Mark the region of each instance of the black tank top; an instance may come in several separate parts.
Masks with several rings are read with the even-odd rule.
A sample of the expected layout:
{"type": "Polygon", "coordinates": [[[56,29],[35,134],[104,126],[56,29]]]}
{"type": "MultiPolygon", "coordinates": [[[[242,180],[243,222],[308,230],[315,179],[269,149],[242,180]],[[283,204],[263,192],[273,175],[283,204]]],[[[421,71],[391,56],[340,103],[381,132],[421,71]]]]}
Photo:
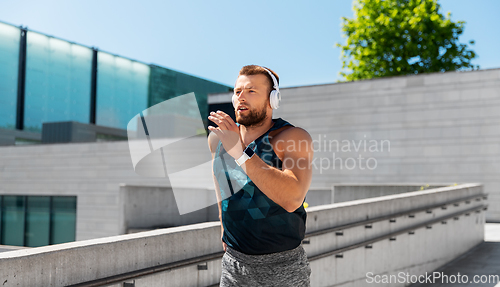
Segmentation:
{"type": "MultiPolygon", "coordinates": [[[[245,254],[258,255],[285,251],[295,248],[301,244],[305,234],[305,224],[307,215],[303,205],[293,212],[289,212],[267,197],[251,180],[236,163],[232,157],[227,154],[220,141],[215,154],[213,170],[218,183],[222,198],[221,207],[222,222],[224,229],[222,240],[230,247],[245,254]]],[[[287,125],[294,126],[282,119],[273,119],[274,124],[269,130],[249,145],[255,149],[255,156],[259,156],[267,164],[281,170],[283,164],[274,151],[269,140],[269,133],[287,125]]]]}

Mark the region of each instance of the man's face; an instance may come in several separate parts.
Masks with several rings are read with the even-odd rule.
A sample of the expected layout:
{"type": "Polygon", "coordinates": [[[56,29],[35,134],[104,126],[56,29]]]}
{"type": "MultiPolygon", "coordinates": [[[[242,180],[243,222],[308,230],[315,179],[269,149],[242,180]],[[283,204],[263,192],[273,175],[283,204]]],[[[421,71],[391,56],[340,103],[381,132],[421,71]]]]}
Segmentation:
{"type": "Polygon", "coordinates": [[[236,121],[240,124],[246,126],[253,126],[258,124],[266,118],[268,110],[269,108],[271,110],[269,103],[269,95],[270,89],[268,80],[266,76],[261,74],[255,75],[240,75],[237,80],[234,88],[235,100],[235,109],[236,121]]]}

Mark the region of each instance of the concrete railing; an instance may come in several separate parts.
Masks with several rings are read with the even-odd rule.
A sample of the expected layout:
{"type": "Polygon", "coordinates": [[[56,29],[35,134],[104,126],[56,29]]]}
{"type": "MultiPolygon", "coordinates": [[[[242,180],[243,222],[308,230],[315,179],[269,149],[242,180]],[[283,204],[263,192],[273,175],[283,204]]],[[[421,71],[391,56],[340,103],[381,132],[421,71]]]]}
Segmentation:
{"type": "Polygon", "coordinates": [[[431,184],[427,185],[406,183],[403,184],[399,183],[372,183],[368,184],[356,183],[343,184],[335,183],[330,188],[316,187],[310,188],[307,194],[306,201],[310,206],[315,206],[342,202],[376,197],[403,193],[417,191],[423,188],[428,189],[447,186],[451,184],[431,184]]]}
{"type": "MultiPolygon", "coordinates": [[[[150,230],[159,228],[172,227],[218,220],[218,209],[216,204],[211,204],[216,200],[214,188],[183,188],[189,191],[188,196],[183,199],[180,194],[174,195],[173,189],[169,186],[121,184],[119,190],[119,202],[118,206],[122,208],[120,212],[121,234],[150,230]],[[195,197],[199,205],[208,207],[186,214],[180,215],[176,205],[180,202],[191,202],[195,197]]],[[[335,184],[330,188],[310,188],[307,194],[306,201],[310,207],[315,206],[355,200],[416,191],[420,190],[421,184],[407,184],[335,184]]],[[[434,184],[425,188],[432,188],[444,186],[447,184],[434,184]]]]}
{"type": "Polygon", "coordinates": [[[113,276],[125,275],[121,281],[115,282],[116,286],[122,286],[128,277],[152,273],[153,275],[140,277],[140,283],[135,286],[204,286],[217,283],[220,277],[220,257],[222,250],[222,246],[220,242],[220,224],[216,222],[198,224],[103,238],[0,253],[0,280],[3,286],[67,286],[85,282],[82,286],[104,286],[113,281],[113,276]],[[206,270],[197,271],[197,263],[189,264],[189,260],[202,257],[216,253],[218,259],[208,262],[206,270]],[[156,272],[166,267],[170,272],[156,272]],[[173,271],[168,267],[175,267],[173,271]]]}
{"type": "Polygon", "coordinates": [[[208,207],[186,214],[180,215],[177,206],[177,200],[171,187],[159,186],[143,186],[121,184],[119,191],[119,205],[122,209],[120,212],[120,219],[122,227],[121,233],[124,234],[142,230],[149,230],[164,227],[173,227],[219,220],[218,208],[216,204],[211,204],[207,197],[212,196],[216,201],[214,189],[189,188],[189,196],[196,199],[198,202],[202,201],[208,207]]]}
{"type": "Polygon", "coordinates": [[[452,260],[483,241],[484,237],[485,205],[486,196],[482,192],[482,184],[463,184],[460,185],[398,194],[313,207],[308,209],[307,234],[304,246],[311,261],[312,274],[311,279],[312,286],[334,286],[351,282],[356,286],[371,285],[366,283],[368,271],[375,275],[405,273],[417,276],[434,270],[452,260]]]}
{"type": "MultiPolygon", "coordinates": [[[[460,185],[352,201],[308,208],[308,215],[304,245],[310,261],[312,270],[311,280],[312,286],[335,286],[350,283],[354,286],[366,285],[367,273],[371,271],[375,275],[407,272],[411,275],[418,275],[435,270],[483,241],[485,197],[480,184],[464,184],[460,185]]],[[[217,285],[220,277],[222,249],[220,241],[220,227],[218,222],[205,223],[64,244],[0,253],[0,279],[5,286],[205,286],[217,285]]]]}

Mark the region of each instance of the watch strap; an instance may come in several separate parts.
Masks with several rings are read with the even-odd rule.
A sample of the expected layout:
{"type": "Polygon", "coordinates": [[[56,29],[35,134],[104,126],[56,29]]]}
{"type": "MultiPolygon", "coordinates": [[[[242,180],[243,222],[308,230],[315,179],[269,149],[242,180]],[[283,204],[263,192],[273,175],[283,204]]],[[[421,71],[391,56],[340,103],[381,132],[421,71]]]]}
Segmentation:
{"type": "Polygon", "coordinates": [[[240,166],[253,156],[255,153],[253,149],[249,146],[247,146],[243,152],[243,153],[239,158],[235,160],[238,165],[240,166]]]}

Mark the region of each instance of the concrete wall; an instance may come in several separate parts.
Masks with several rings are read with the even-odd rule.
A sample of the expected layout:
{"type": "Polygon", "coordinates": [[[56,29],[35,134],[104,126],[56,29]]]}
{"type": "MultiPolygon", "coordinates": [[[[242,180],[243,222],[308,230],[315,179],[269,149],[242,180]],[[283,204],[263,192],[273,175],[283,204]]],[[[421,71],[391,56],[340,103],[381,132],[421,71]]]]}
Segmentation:
{"type": "Polygon", "coordinates": [[[352,82],[281,89],[282,93],[281,107],[275,111],[274,117],[281,117],[309,131],[315,143],[316,166],[313,177],[313,186],[330,188],[330,185],[356,183],[416,182],[429,184],[447,182],[451,183],[478,182],[484,183],[485,192],[490,194],[491,207],[487,212],[487,221],[500,221],[500,69],[467,72],[452,72],[427,74],[352,82]],[[377,166],[372,170],[358,163],[352,170],[353,161],[347,158],[354,158],[357,164],[360,154],[365,164],[368,158],[376,158],[377,166]],[[351,141],[350,151],[342,151],[342,140],[351,141]],[[340,143],[337,151],[334,140],[331,149],[329,143],[335,139],[340,143]],[[325,167],[329,159],[330,167],[321,168],[321,158],[325,167]],[[377,142],[378,150],[369,150],[377,142]],[[387,144],[384,140],[390,141],[390,152],[387,144]],[[360,141],[362,145],[355,151],[360,141]],[[344,161],[341,166],[339,158],[344,161]],[[333,153],[336,159],[334,165],[333,153]]]}
{"type": "MultiPolygon", "coordinates": [[[[120,184],[124,184],[144,186],[169,187],[170,183],[168,178],[143,177],[134,172],[127,141],[114,142],[57,144],[0,147],[0,194],[29,195],[70,195],[77,196],[77,215],[76,240],[82,240],[123,234],[123,210],[120,201],[120,184]]],[[[179,185],[194,188],[213,188],[213,179],[201,176],[181,179],[179,185]]],[[[197,158],[197,153],[209,153],[208,146],[203,150],[191,150],[188,145],[185,150],[178,150],[180,156],[189,150],[193,158],[197,158]]]]}
{"type": "MultiPolygon", "coordinates": [[[[487,220],[500,223],[500,69],[466,72],[448,72],[396,77],[343,83],[287,88],[280,89],[282,96],[280,108],[273,113],[274,118],[282,117],[297,126],[304,128],[311,134],[315,147],[315,168],[312,181],[314,186],[330,188],[332,184],[404,182],[419,182],[429,184],[448,182],[452,183],[475,182],[484,182],[485,192],[490,193],[491,208],[487,211],[487,220]]],[[[223,94],[216,94],[210,102],[224,103],[223,94]]],[[[226,93],[226,102],[231,102],[231,93],[226,93]]]]}
{"type": "MultiPolygon", "coordinates": [[[[123,234],[128,232],[165,226],[174,226],[214,220],[218,217],[215,206],[180,216],[177,212],[175,203],[168,178],[158,178],[144,177],[136,174],[132,165],[128,143],[124,142],[82,143],[0,147],[0,194],[35,195],[77,195],[77,215],[76,240],[82,240],[123,234]]],[[[215,198],[212,179],[199,173],[199,176],[180,179],[182,186],[195,190],[202,190],[215,198]]],[[[309,193],[307,201],[311,206],[332,203],[331,185],[327,188],[312,189],[309,193]]],[[[367,197],[351,189],[344,193],[339,185],[334,193],[334,197],[338,199],[348,194],[354,199],[367,197]]],[[[204,151],[186,146],[186,151],[208,152],[208,148],[204,151]]],[[[392,194],[388,185],[384,192],[375,195],[392,194]]],[[[199,156],[195,155],[185,159],[195,159],[199,156]]],[[[404,188],[396,192],[402,192],[408,190],[404,188]]],[[[179,150],[181,157],[184,150],[179,150]]],[[[204,206],[211,205],[208,201],[204,206]]],[[[417,191],[420,185],[415,185],[417,191]]],[[[201,197],[196,197],[199,202],[201,197]]]]}
{"type": "MultiPolygon", "coordinates": [[[[222,252],[219,222],[199,224],[76,242],[0,253],[0,277],[4,286],[64,286],[108,277],[147,268],[222,252]]],[[[396,272],[408,272],[412,275],[418,275],[433,271],[483,241],[484,231],[484,212],[462,215],[456,220],[449,220],[447,224],[435,223],[431,229],[415,229],[413,236],[406,233],[396,236],[395,242],[386,239],[372,243],[372,249],[367,249],[363,246],[344,252],[341,259],[333,255],[311,261],[312,274],[311,279],[312,286],[365,286],[367,272],[378,274],[392,274],[396,272]]],[[[458,186],[441,188],[346,202],[309,208],[306,229],[308,233],[419,208],[423,208],[474,195],[482,195],[482,186],[477,184],[466,184],[458,186]]],[[[368,240],[484,204],[483,200],[473,200],[468,204],[464,203],[444,209],[438,208],[429,213],[424,212],[414,213],[415,217],[400,216],[392,223],[386,219],[375,220],[370,230],[363,225],[344,229],[342,237],[333,232],[308,237],[310,244],[303,244],[309,259],[319,254],[368,240]]],[[[207,270],[199,270],[197,263],[170,270],[128,279],[121,282],[135,282],[135,286],[207,286],[219,283],[221,262],[220,257],[201,262],[207,270]]],[[[106,286],[122,286],[120,282],[106,286]]]]}
{"type": "Polygon", "coordinates": [[[428,186],[420,184],[396,184],[385,183],[381,184],[338,184],[332,185],[330,189],[324,188],[316,188],[314,187],[310,188],[306,196],[306,202],[310,207],[334,203],[337,203],[354,200],[370,198],[388,195],[405,193],[406,192],[411,192],[421,190],[421,188],[428,189],[446,186],[451,184],[443,184],[428,186]]]}
{"type": "MultiPolygon", "coordinates": [[[[123,210],[123,225],[122,234],[137,231],[144,229],[151,229],[178,226],[219,220],[218,208],[217,205],[212,205],[206,208],[193,212],[182,215],[179,215],[174,194],[171,187],[138,186],[120,185],[120,199],[123,210]]],[[[195,191],[201,194],[206,193],[215,194],[214,189],[199,189],[195,191]]],[[[207,206],[211,203],[207,202],[207,206]]],[[[202,198],[201,196],[196,198],[202,198]]]]}
{"type": "MultiPolygon", "coordinates": [[[[207,207],[184,215],[179,215],[174,194],[171,187],[151,186],[140,186],[121,184],[119,191],[120,201],[119,206],[123,208],[122,217],[120,223],[122,227],[120,234],[149,230],[159,228],[171,227],[219,220],[218,208],[216,204],[211,205],[209,201],[204,202],[207,207]]],[[[405,185],[392,184],[376,184],[372,185],[362,184],[356,185],[334,185],[331,189],[319,188],[313,188],[308,191],[306,201],[309,207],[388,195],[397,194],[421,190],[422,184],[405,185]]],[[[203,194],[207,193],[211,195],[215,194],[215,189],[191,189],[191,191],[200,194],[196,196],[189,195],[199,201],[204,198],[203,194]]],[[[439,186],[432,186],[426,187],[426,189],[445,186],[444,184],[439,186]]]]}
{"type": "MultiPolygon", "coordinates": [[[[211,207],[183,215],[179,215],[168,178],[154,178],[137,175],[134,171],[127,142],[105,142],[101,143],[80,143],[0,147],[0,194],[35,195],[77,195],[77,213],[76,240],[82,240],[123,234],[140,230],[217,220],[219,211],[208,201],[203,205],[211,207]]],[[[396,193],[420,189],[418,184],[402,186],[396,184],[392,186],[375,187],[359,185],[359,189],[352,185],[335,187],[333,197],[339,200],[347,195],[350,200],[370,196],[396,193]]],[[[201,175],[182,179],[185,188],[215,196],[212,179],[201,175]]],[[[308,193],[307,202],[312,206],[337,202],[332,200],[332,186],[326,188],[312,188],[308,193]]],[[[203,197],[197,195],[198,205],[203,197]]],[[[197,150],[186,147],[186,150],[197,150]]],[[[196,154],[189,158],[197,158],[196,154]]]]}
{"type": "MultiPolygon", "coordinates": [[[[121,223],[123,227],[120,234],[161,228],[178,226],[219,220],[217,205],[207,201],[203,204],[208,207],[183,215],[179,215],[174,194],[171,187],[144,186],[137,186],[122,184],[119,191],[120,201],[119,206],[123,208],[121,223]]],[[[395,194],[417,191],[421,189],[421,184],[404,185],[392,184],[376,184],[372,185],[362,184],[356,185],[334,185],[331,189],[319,188],[313,188],[308,191],[306,201],[310,207],[328,204],[395,194]]],[[[215,189],[191,189],[196,195],[189,194],[189,197],[194,198],[198,201],[202,201],[206,193],[213,195],[215,194],[215,189]]],[[[447,184],[425,187],[427,189],[443,186],[447,184]]]]}

